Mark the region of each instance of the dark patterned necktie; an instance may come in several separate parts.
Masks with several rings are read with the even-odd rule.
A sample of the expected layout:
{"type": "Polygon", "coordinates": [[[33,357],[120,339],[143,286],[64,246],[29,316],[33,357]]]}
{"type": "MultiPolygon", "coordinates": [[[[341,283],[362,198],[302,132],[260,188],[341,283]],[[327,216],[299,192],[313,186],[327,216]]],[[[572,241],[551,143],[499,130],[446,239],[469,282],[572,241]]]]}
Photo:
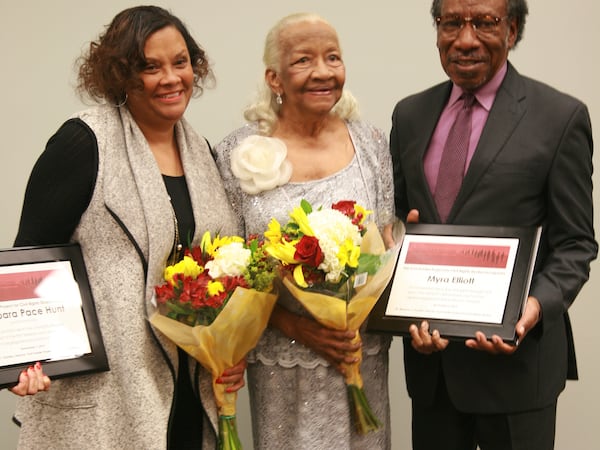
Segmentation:
{"type": "Polygon", "coordinates": [[[473,94],[465,93],[462,97],[463,103],[449,132],[443,151],[440,164],[434,196],[435,201],[442,223],[445,223],[451,209],[457,196],[463,180],[471,131],[471,124],[472,108],[475,98],[473,94]]]}

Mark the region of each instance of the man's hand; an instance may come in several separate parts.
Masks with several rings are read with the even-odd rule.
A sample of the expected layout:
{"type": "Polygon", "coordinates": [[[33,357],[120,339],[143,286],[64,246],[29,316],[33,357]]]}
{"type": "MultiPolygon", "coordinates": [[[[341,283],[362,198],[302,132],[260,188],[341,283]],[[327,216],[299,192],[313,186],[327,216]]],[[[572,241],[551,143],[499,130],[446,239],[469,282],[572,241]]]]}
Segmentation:
{"type": "Polygon", "coordinates": [[[406,222],[407,223],[418,223],[419,221],[419,211],[416,209],[411,209],[407,215],[406,222]]]}
{"type": "Polygon", "coordinates": [[[516,345],[505,343],[498,335],[492,335],[491,340],[487,340],[486,335],[481,332],[476,332],[475,339],[469,339],[464,343],[468,348],[487,352],[491,354],[512,354],[517,350],[519,341],[521,343],[528,333],[541,319],[541,307],[539,301],[534,297],[530,296],[527,300],[525,310],[521,318],[517,323],[515,327],[518,340],[516,345]]]}
{"type": "Polygon", "coordinates": [[[431,353],[444,350],[448,345],[449,341],[441,337],[438,330],[434,330],[430,334],[429,329],[429,323],[424,320],[418,328],[417,325],[413,324],[408,328],[412,339],[411,344],[416,351],[423,354],[431,354],[431,353]]]}
{"type": "MultiPolygon", "coordinates": [[[[423,321],[419,327],[413,323],[409,328],[409,331],[412,339],[411,346],[418,352],[424,354],[431,354],[431,353],[444,350],[448,345],[449,341],[441,337],[438,330],[434,330],[430,334],[429,329],[429,324],[427,321],[423,321]]],[[[411,209],[407,215],[406,219],[406,223],[419,223],[419,211],[416,209],[411,209]]]]}

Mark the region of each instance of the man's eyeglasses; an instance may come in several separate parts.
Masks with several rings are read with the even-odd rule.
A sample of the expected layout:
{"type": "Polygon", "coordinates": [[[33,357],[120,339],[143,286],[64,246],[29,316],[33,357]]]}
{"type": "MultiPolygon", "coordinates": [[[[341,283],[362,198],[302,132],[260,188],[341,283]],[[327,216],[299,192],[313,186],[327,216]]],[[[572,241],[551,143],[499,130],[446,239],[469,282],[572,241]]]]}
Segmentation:
{"type": "Polygon", "coordinates": [[[499,23],[508,18],[508,16],[502,17],[497,17],[490,15],[479,15],[472,17],[463,17],[459,15],[443,15],[435,18],[436,25],[438,30],[444,37],[453,38],[457,37],[466,24],[470,23],[477,36],[483,37],[492,36],[496,33],[499,23]]]}

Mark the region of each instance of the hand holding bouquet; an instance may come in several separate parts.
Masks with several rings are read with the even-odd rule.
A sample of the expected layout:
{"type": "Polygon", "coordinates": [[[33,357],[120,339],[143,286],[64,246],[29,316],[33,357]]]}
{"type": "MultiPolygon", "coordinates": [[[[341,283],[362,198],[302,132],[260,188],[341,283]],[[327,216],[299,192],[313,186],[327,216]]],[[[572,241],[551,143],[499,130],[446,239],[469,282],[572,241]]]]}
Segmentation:
{"type": "Polygon", "coordinates": [[[150,323],[198,361],[212,374],[214,395],[219,412],[219,449],[241,449],[235,419],[237,393],[228,393],[225,386],[216,382],[224,370],[235,365],[256,345],[267,324],[277,296],[271,292],[275,273],[262,245],[257,238],[245,242],[241,237],[216,237],[212,241],[209,231],[203,235],[200,247],[187,249],[182,260],[164,270],[164,283],[154,289],[159,310],[150,317],[150,323]]]}
{"type": "MultiPolygon", "coordinates": [[[[273,218],[265,235],[268,241],[265,250],[282,264],[283,283],[290,292],[312,315],[321,325],[338,330],[356,330],[355,343],[360,341],[358,330],[365,320],[392,276],[395,259],[387,252],[375,223],[364,224],[369,212],[353,201],[338,202],[329,209],[320,208],[315,211],[307,201],[303,200],[290,214],[291,220],[283,227],[273,218]]],[[[379,428],[381,423],[373,413],[364,394],[360,365],[362,353],[360,348],[354,356],[358,362],[344,365],[346,383],[353,417],[358,433],[365,434],[379,428]]]]}

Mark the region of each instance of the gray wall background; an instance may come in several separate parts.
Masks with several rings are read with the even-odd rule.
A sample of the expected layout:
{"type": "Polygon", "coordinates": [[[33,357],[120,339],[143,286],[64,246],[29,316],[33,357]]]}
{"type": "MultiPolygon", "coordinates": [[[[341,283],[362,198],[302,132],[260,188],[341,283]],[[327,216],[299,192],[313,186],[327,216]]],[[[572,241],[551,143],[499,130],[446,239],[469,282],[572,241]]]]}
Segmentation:
{"type": "MultiPolygon", "coordinates": [[[[389,133],[392,108],[398,99],[445,79],[435,49],[435,32],[429,16],[430,1],[424,0],[373,0],[366,2],[307,0],[201,1],[167,0],[154,2],[181,17],[211,57],[218,85],[190,103],[187,117],[197,130],[215,144],[230,131],[243,123],[241,112],[262,76],[262,44],[267,31],[281,16],[298,11],[314,11],[328,19],[338,29],[347,69],[347,86],[360,101],[363,117],[389,133]]],[[[0,146],[2,154],[0,168],[0,247],[10,247],[16,232],[25,185],[30,171],[47,140],[67,117],[84,106],[73,93],[75,59],[117,12],[138,2],[115,0],[88,2],[79,0],[23,1],[0,0],[0,88],[2,103],[0,110],[0,146]]],[[[589,106],[597,142],[600,112],[600,93],[596,85],[600,75],[597,46],[600,36],[597,20],[600,8],[595,0],[529,0],[530,12],[524,39],[510,57],[520,72],[542,80],[583,100],[589,106]]],[[[559,402],[556,448],[560,450],[587,450],[600,447],[593,440],[597,433],[600,393],[600,363],[596,355],[597,327],[600,305],[595,298],[600,286],[594,263],[590,280],[571,309],[581,380],[569,383],[559,402]]],[[[410,449],[410,408],[403,377],[401,341],[395,337],[391,351],[390,383],[394,450],[410,449]]],[[[15,400],[9,392],[0,393],[0,432],[2,449],[15,449],[18,430],[10,421],[15,400]]],[[[239,399],[238,423],[245,448],[252,448],[246,392],[239,399]]]]}

